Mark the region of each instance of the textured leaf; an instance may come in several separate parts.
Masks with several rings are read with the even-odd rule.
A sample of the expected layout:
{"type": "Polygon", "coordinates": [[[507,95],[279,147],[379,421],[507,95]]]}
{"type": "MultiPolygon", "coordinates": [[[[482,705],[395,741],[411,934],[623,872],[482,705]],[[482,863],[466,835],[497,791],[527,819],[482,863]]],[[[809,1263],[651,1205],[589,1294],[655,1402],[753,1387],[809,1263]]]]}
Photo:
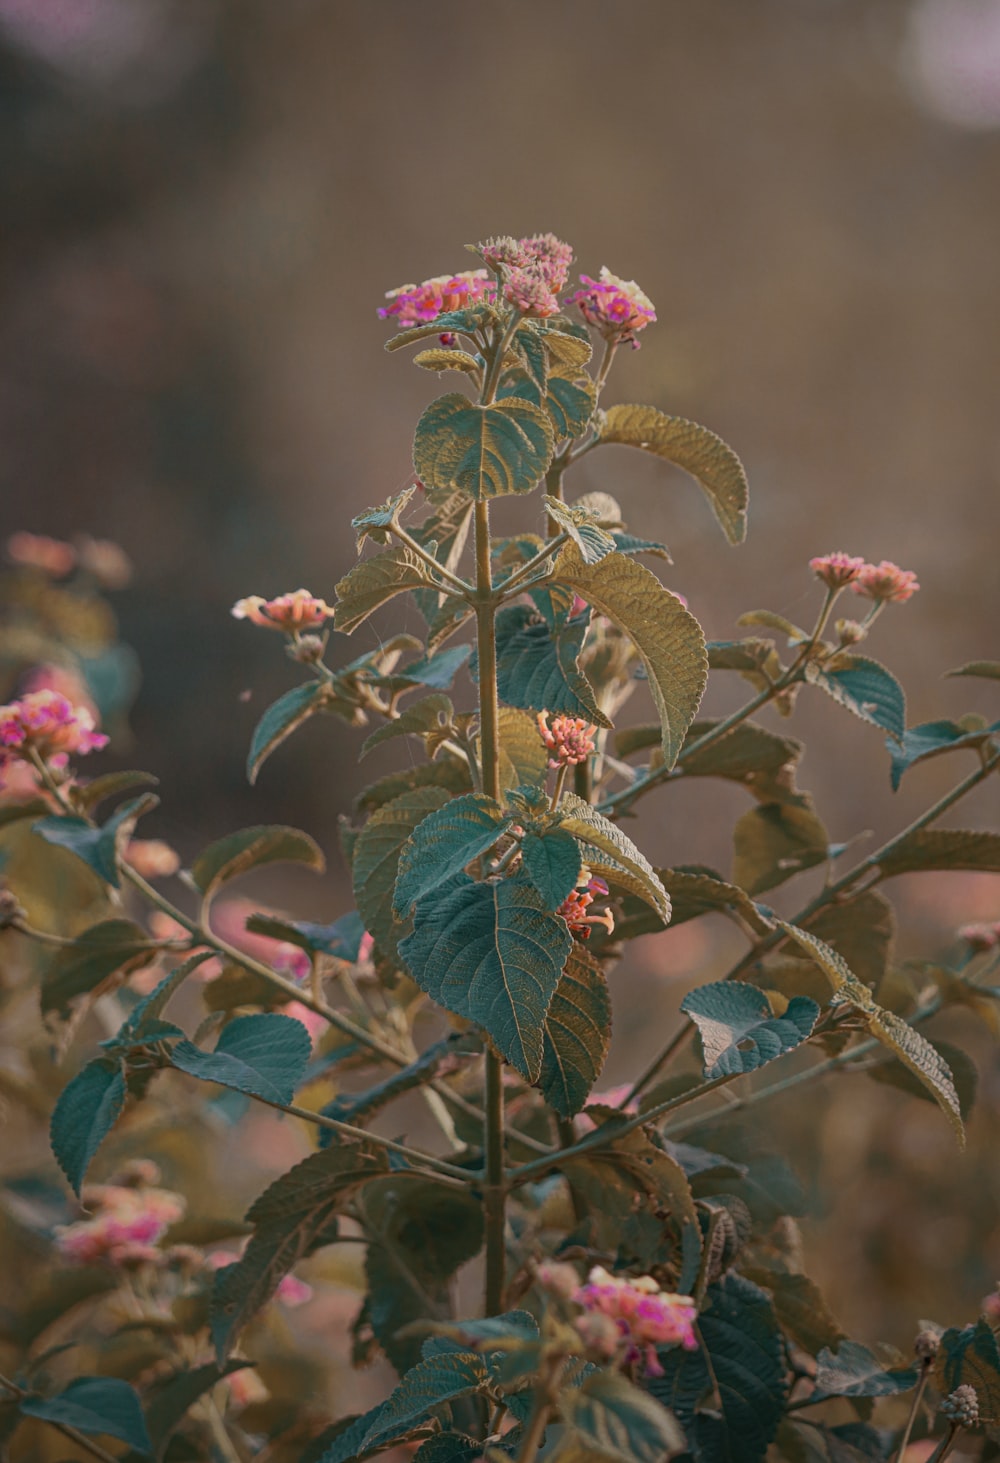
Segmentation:
{"type": "Polygon", "coordinates": [[[482,1455],[483,1444],[475,1439],[456,1432],[449,1431],[435,1435],[422,1444],[414,1456],[414,1463],[475,1463],[482,1455]]]}
{"type": "Polygon", "coordinates": [[[739,458],[724,442],[708,429],[679,417],[668,416],[651,407],[636,405],[617,405],[605,412],[599,441],[637,447],[656,455],[683,469],[696,479],[708,497],[714,512],[730,543],[737,544],[745,539],[748,486],[745,472],[739,458]]]}
{"type": "Polygon", "coordinates": [[[171,1050],[170,1061],[175,1067],[202,1080],[217,1083],[280,1105],[286,1105],[292,1101],[296,1089],[302,1082],[312,1049],[311,1039],[305,1026],[299,1021],[281,1014],[265,1013],[235,1018],[224,1027],[213,1052],[206,1052],[187,1041],[181,1041],[171,1050]]]}
{"type": "Polygon", "coordinates": [[[660,542],[646,540],[624,532],[614,532],[612,537],[619,552],[623,554],[634,555],[645,553],[663,559],[669,563],[673,562],[672,558],[666,545],[660,542]]]}
{"type": "Polygon", "coordinates": [[[784,1346],[771,1303],[759,1288],[735,1272],[729,1272],[722,1283],[708,1287],[708,1304],[698,1321],[705,1352],[661,1351],[658,1356],[665,1375],[646,1381],[647,1389],[677,1415],[687,1435],[689,1447],[697,1463],[716,1463],[723,1458],[738,1463],[754,1463],[763,1458],[783,1415],[787,1392],[784,1346]],[[718,1390],[718,1411],[713,1402],[713,1391],[718,1390]]]}
{"type": "Polygon", "coordinates": [[[896,927],[895,912],[889,900],[878,890],[870,889],[852,897],[844,903],[828,906],[810,920],[809,928],[813,934],[834,948],[842,957],[854,975],[876,992],[886,974],[892,957],[896,927]]]}
{"type": "Polygon", "coordinates": [[[53,1112],[50,1125],[50,1140],[53,1153],[75,1192],[78,1196],[89,1164],[123,1110],[126,1093],[125,1072],[121,1061],[99,1059],[88,1064],[64,1088],[53,1112]]]}
{"type": "Polygon", "coordinates": [[[697,621],[648,569],[626,556],[615,554],[594,565],[585,564],[574,545],[564,547],[555,565],[555,577],[576,591],[592,607],[610,617],[631,639],[642,660],[662,728],[663,755],[667,766],[672,766],[681,749],[687,729],[695,715],[706,683],[708,666],[703,633],[697,621]]]}
{"type": "Polygon", "coordinates": [[[656,871],[671,902],[671,924],[676,925],[710,912],[732,909],[759,935],[768,933],[771,926],[742,888],[727,882],[710,870],[699,868],[676,868],[656,871]]]}
{"type": "Polygon", "coordinates": [[[379,779],[359,793],[355,802],[355,809],[359,812],[373,813],[407,792],[428,787],[440,788],[449,793],[459,794],[472,790],[469,768],[465,758],[448,754],[439,757],[436,761],[407,768],[379,779]]]}
{"type": "Polygon", "coordinates": [[[333,623],[338,631],[350,634],[381,606],[400,593],[436,587],[430,571],[421,558],[405,545],[397,545],[357,564],[336,586],[337,603],[333,623]]]}
{"type": "Polygon", "coordinates": [[[46,969],[42,980],[41,1005],[43,1013],[66,1008],[74,997],[90,992],[117,971],[149,964],[159,950],[146,931],[130,920],[112,919],[91,926],[75,939],[73,944],[58,950],[46,969]]]}
{"type": "Polygon", "coordinates": [[[89,1436],[106,1436],[123,1441],[146,1458],[153,1454],[137,1392],[125,1381],[111,1377],[79,1377],[53,1398],[28,1396],[19,1403],[22,1414],[46,1421],[66,1424],[89,1436]]]}
{"type": "Polygon", "coordinates": [[[748,1263],[741,1254],[740,1269],[746,1278],[768,1290],[780,1325],[796,1344],[814,1357],[824,1348],[835,1348],[847,1338],[830,1313],[823,1296],[813,1281],[803,1274],[782,1269],[773,1269],[752,1261],[748,1263]]]}
{"type": "Polygon", "coordinates": [[[836,658],[834,669],[822,668],[811,662],[805,668],[806,678],[859,718],[887,731],[897,740],[901,739],[905,730],[906,705],[903,689],[887,669],[875,661],[862,656],[842,654],[836,658]]]}
{"type": "Polygon", "coordinates": [[[408,1372],[381,1408],[362,1443],[362,1450],[384,1449],[405,1438],[414,1425],[427,1419],[434,1408],[485,1389],[488,1381],[488,1373],[483,1359],[474,1352],[452,1352],[421,1361],[408,1372]]]}
{"type": "Polygon", "coordinates": [[[364,924],[359,914],[353,911],[326,925],[303,921],[293,921],[259,913],[251,915],[246,922],[246,930],[296,945],[310,953],[321,953],[352,963],[358,960],[362,940],[366,932],[364,924]]]}
{"type": "MultiPolygon", "coordinates": [[[[496,618],[497,671],[498,692],[501,700],[515,708],[540,710],[580,717],[603,726],[611,725],[597,705],[592,688],[577,665],[590,622],[589,611],[566,622],[553,631],[529,605],[515,604],[501,609],[496,618]]],[[[478,679],[478,657],[469,667],[478,679]]]]}
{"type": "Polygon", "coordinates": [[[414,468],[427,488],[434,491],[458,489],[477,500],[530,491],[544,474],[554,451],[553,427],[547,415],[534,404],[512,395],[490,406],[479,406],[461,393],[450,393],[431,403],[419,420],[414,443],[414,468]]]}
{"type": "Polygon", "coordinates": [[[365,756],[377,746],[404,735],[416,735],[433,738],[444,734],[454,718],[454,707],[450,698],[443,694],[432,694],[411,705],[396,718],[387,722],[368,737],[362,746],[361,757],[365,756]]]}
{"type": "Polygon", "coordinates": [[[895,845],[878,863],[883,878],[915,871],[964,870],[1000,873],[1000,834],[989,832],[925,828],[909,834],[895,845]]]}
{"type": "Polygon", "coordinates": [[[373,814],[359,836],[355,845],[352,871],[356,902],[363,922],[383,951],[393,954],[406,925],[395,918],[393,911],[393,897],[401,853],[415,828],[428,814],[450,803],[450,793],[442,787],[417,787],[392,800],[373,814]]]}
{"type": "Polygon", "coordinates": [[[1000,662],[981,660],[967,663],[945,674],[950,677],[973,677],[1000,680],[1000,662]]]}
{"type": "Polygon", "coordinates": [[[888,1369],[871,1350],[860,1343],[844,1340],[834,1352],[826,1348],[818,1354],[813,1400],[829,1397],[874,1397],[892,1395],[908,1391],[916,1384],[918,1375],[916,1367],[888,1369]]]}
{"type": "Polygon", "coordinates": [[[612,1025],[612,1009],[606,980],[601,965],[576,942],[557,986],[546,1017],[543,1054],[539,1086],[547,1104],[563,1117],[569,1118],[582,1109],[603,1068],[610,1042],[612,1025]]]}
{"type": "Polygon", "coordinates": [[[900,742],[889,739],[886,743],[891,759],[891,784],[894,792],[898,789],[903,775],[912,765],[952,750],[963,748],[975,749],[1000,729],[1000,722],[973,733],[954,721],[941,720],[918,725],[905,731],[900,742]]]}
{"type": "Polygon", "coordinates": [[[791,773],[802,755],[802,744],[794,739],[778,735],[750,721],[743,722],[717,741],[698,751],[692,750],[698,740],[712,731],[718,723],[714,721],[696,721],[691,727],[679,760],[685,776],[717,776],[737,781],[762,800],[782,801],[777,792],[782,781],[790,783],[791,773]]]}
{"type": "Polygon", "coordinates": [[[394,911],[404,920],[416,902],[463,870],[495,844],[510,828],[513,821],[493,799],[481,794],[470,794],[453,800],[427,815],[414,829],[401,854],[394,894],[394,911]]]}
{"type": "Polygon", "coordinates": [[[480,366],[475,357],[464,351],[454,348],[441,348],[426,349],[413,356],[413,364],[431,371],[440,372],[450,370],[458,370],[470,375],[478,375],[480,366]]]}
{"type": "Polygon", "coordinates": [[[544,1019],[573,942],[565,922],[546,911],[533,886],[520,876],[489,884],[476,884],[462,873],[415,908],[413,933],[400,943],[400,953],[416,983],[445,1009],[481,1025],[504,1058],[531,1082],[537,1080],[541,1068],[544,1019]]]}
{"type": "Polygon", "coordinates": [[[247,760],[247,776],[250,783],[255,783],[261,767],[274,750],[303,723],[322,709],[329,696],[329,690],[325,682],[315,681],[295,687],[270,706],[258,722],[253,734],[247,760]]]}
{"type": "Polygon", "coordinates": [[[678,1422],[666,1408],[619,1373],[598,1371],[588,1377],[579,1388],[564,1390],[560,1396],[560,1409],[567,1423],[584,1443],[597,1449],[601,1455],[627,1463],[662,1463],[665,1457],[684,1451],[685,1439],[678,1422]]]}
{"type": "Polygon", "coordinates": [[[586,430],[594,412],[596,397],[593,382],[584,374],[571,381],[559,375],[551,375],[543,404],[553,426],[556,440],[580,437],[586,430]]]}
{"type": "Polygon", "coordinates": [[[933,1373],[934,1386],[945,1396],[958,1387],[966,1385],[974,1387],[979,1405],[979,1422],[993,1428],[1000,1422],[1000,1355],[995,1334],[986,1320],[981,1317],[974,1327],[949,1328],[942,1335],[933,1373]]]}
{"type": "Polygon", "coordinates": [[[152,1454],[158,1460],[162,1458],[172,1435],[196,1401],[225,1378],[253,1364],[243,1360],[235,1360],[220,1366],[213,1362],[182,1371],[155,1382],[146,1395],[145,1417],[152,1445],[152,1454]]]}
{"type": "Polygon", "coordinates": [[[792,999],[782,1017],[775,1017],[766,996],[757,987],[736,981],[721,981],[696,988],[681,1001],[681,1010],[691,1017],[698,1029],[703,1049],[705,1078],[711,1080],[721,1076],[747,1073],[792,1050],[808,1038],[820,1013],[819,1005],[806,997],[798,996],[792,999]]]}
{"type": "MultiPolygon", "coordinates": [[[[75,796],[78,804],[90,814],[103,801],[120,793],[138,788],[150,788],[158,785],[159,779],[147,772],[130,770],[108,773],[81,783],[77,787],[75,796]]],[[[29,804],[19,805],[27,816],[47,807],[39,802],[37,807],[29,804]]]]}
{"type": "Polygon", "coordinates": [[[569,505],[549,495],[543,495],[543,500],[550,516],[569,537],[577,547],[585,563],[595,564],[616,550],[615,539],[600,526],[597,515],[582,508],[578,505],[569,505]]]}
{"type": "Polygon", "coordinates": [[[734,828],[734,852],[733,881],[752,896],[778,886],[796,874],[825,861],[828,856],[829,836],[807,795],[799,794],[795,802],[771,802],[752,808],[741,816],[734,828]]]}
{"type": "Polygon", "coordinates": [[[115,888],[120,888],[117,855],[119,846],[128,835],[137,818],[156,807],[159,800],[148,792],[119,807],[102,827],[95,828],[86,819],[73,816],[53,816],[42,819],[33,825],[33,831],[49,843],[66,849],[84,862],[103,881],[115,888]]]}
{"type": "Polygon", "coordinates": [[[391,352],[411,344],[430,335],[451,334],[460,334],[472,335],[481,323],[490,317],[490,306],[480,304],[466,309],[444,312],[430,322],[424,322],[399,332],[387,341],[385,347],[386,351],[391,352]]]}
{"type": "Polygon", "coordinates": [[[421,685],[438,690],[446,690],[450,688],[458,672],[472,655],[472,645],[464,644],[433,654],[424,656],[395,673],[388,681],[391,686],[421,685]]]}
{"type": "Polygon", "coordinates": [[[317,872],[323,872],[326,867],[322,852],[313,838],[299,830],[280,825],[259,825],[230,835],[212,844],[197,857],[190,871],[194,883],[206,898],[210,897],[225,883],[253,869],[276,862],[293,862],[302,864],[317,872]]]}
{"type": "Polygon", "coordinates": [[[537,788],[543,786],[548,774],[548,752],[540,735],[536,718],[519,709],[501,706],[499,714],[500,776],[501,787],[505,792],[520,787],[537,788]]]}
{"type": "MultiPolygon", "coordinates": [[[[452,1033],[427,1048],[412,1063],[395,1071],[383,1081],[362,1092],[353,1092],[336,1097],[321,1110],[324,1116],[355,1125],[369,1119],[388,1103],[434,1079],[451,1075],[465,1065],[471,1055],[481,1052],[481,1044],[473,1033],[452,1033]]],[[[328,1146],[330,1142],[339,1141],[335,1135],[327,1131],[320,1134],[320,1147],[328,1146]]]]}
{"type": "MultiPolygon", "coordinates": [[[[617,824],[612,823],[588,803],[572,794],[565,794],[557,810],[560,825],[564,830],[610,858],[612,866],[616,865],[628,872],[634,882],[634,891],[646,900],[665,924],[670,919],[670,901],[655,871],[632,841],[617,824]]],[[[585,849],[584,861],[593,868],[593,862],[585,849]]]]}
{"type": "MultiPolygon", "coordinates": [[[[431,512],[419,526],[411,527],[411,536],[440,563],[453,573],[457,573],[468,535],[473,506],[467,494],[460,492],[430,495],[431,512]]],[[[448,606],[463,618],[472,614],[471,606],[458,597],[435,590],[417,590],[414,595],[418,607],[430,627],[448,606]]],[[[428,636],[428,650],[433,651],[439,641],[432,629],[428,636]]],[[[448,636],[442,631],[441,639],[448,636]]]]}
{"type": "Polygon", "coordinates": [[[580,850],[575,838],[563,829],[555,828],[539,833],[529,831],[522,841],[521,847],[523,868],[540,896],[546,909],[556,910],[574,889],[580,876],[582,864],[580,850]]]}
{"type": "Polygon", "coordinates": [[[376,542],[385,544],[392,540],[386,530],[396,520],[412,497],[417,488],[411,484],[385,501],[385,503],[366,510],[352,519],[352,527],[355,531],[359,554],[368,536],[376,542]]]}
{"type": "MultiPolygon", "coordinates": [[[[935,1040],[928,1042],[947,1067],[953,1081],[963,1121],[967,1121],[975,1100],[978,1083],[978,1071],[970,1056],[964,1050],[946,1042],[935,1040]]],[[[872,1079],[897,1088],[923,1100],[936,1101],[935,1096],[922,1079],[917,1077],[910,1068],[898,1060],[870,1067],[866,1073],[872,1079]]]]}

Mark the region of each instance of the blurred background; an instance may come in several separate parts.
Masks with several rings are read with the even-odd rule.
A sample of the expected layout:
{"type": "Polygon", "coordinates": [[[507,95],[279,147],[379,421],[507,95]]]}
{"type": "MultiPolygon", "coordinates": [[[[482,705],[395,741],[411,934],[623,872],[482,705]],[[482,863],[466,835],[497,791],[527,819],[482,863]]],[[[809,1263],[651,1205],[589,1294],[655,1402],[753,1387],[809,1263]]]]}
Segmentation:
{"type": "MultiPolygon", "coordinates": [[[[115,603],[144,672],[130,727],[101,766],[142,765],[161,776],[165,807],[148,824],[188,858],[213,836],[248,823],[290,821],[317,835],[334,865],[326,884],[277,886],[272,897],[299,913],[330,920],[349,906],[334,830],[360,786],[357,733],[334,721],[311,722],[247,787],[246,743],[260,712],[298,677],[277,639],[229,618],[235,599],[305,586],[326,598],[355,557],[347,520],[408,481],[413,423],[438,384],[381,348],[388,331],[374,314],[387,288],[472,265],[461,245],[494,233],[552,231],[575,244],[580,269],[638,279],[659,312],[638,353],[621,354],[605,400],[642,400],[712,426],[743,456],[753,495],[748,543],[728,549],[695,485],[630,452],[589,456],[575,486],[615,492],[634,532],[668,541],[676,564],[664,572],[716,640],[734,637],[739,612],[763,605],[810,624],[820,600],[807,559],[837,548],[917,570],[921,594],[884,614],[870,647],[907,685],[910,723],[972,711],[1000,716],[995,684],[940,678],[965,660],[997,657],[1000,436],[1000,0],[508,0],[500,7],[434,0],[0,0],[0,531],[117,539],[135,562],[135,580],[115,603]]],[[[804,1146],[831,1160],[810,1243],[851,1333],[906,1342],[918,1313],[953,1323],[1000,1274],[999,1179],[967,1159],[956,1171],[946,1127],[926,1106],[859,1080],[856,1098],[794,1114],[804,1146]]],[[[787,728],[810,746],[800,774],[836,840],[892,833],[953,783],[961,758],[915,768],[894,797],[880,733],[809,695],[787,728]]],[[[728,931],[705,920],[642,942],[616,984],[618,1038],[607,1077],[618,1081],[664,1040],[685,983],[714,977],[734,954],[728,931]]],[[[705,862],[727,871],[738,788],[665,790],[638,829],[655,862],[705,862]]],[[[901,953],[932,955],[964,920],[1000,917],[1000,878],[947,875],[896,881],[901,953]]],[[[997,781],[955,817],[963,827],[997,823],[997,781]]],[[[335,664],[376,645],[382,620],[335,648],[335,664]]],[[[989,1046],[980,1058],[981,1091],[1000,1095],[1000,1069],[989,1046]]],[[[739,704],[739,682],[710,687],[709,713],[739,704]]],[[[394,766],[389,748],[370,761],[372,777],[394,766]]]]}

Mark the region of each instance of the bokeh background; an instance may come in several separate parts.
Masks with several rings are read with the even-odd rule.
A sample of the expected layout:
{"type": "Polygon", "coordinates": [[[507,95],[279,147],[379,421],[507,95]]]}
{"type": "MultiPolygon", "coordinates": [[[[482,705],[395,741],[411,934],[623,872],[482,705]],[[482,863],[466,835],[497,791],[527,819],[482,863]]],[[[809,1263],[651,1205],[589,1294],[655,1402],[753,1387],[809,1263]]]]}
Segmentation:
{"type": "MultiPolygon", "coordinates": [[[[916,569],[922,593],[883,616],[871,648],[908,686],[911,723],[975,709],[1000,716],[995,685],[941,677],[963,661],[997,656],[1000,435],[1000,3],[996,0],[511,0],[500,6],[401,0],[0,0],[0,530],[116,538],[135,560],[136,580],[117,600],[122,630],[145,669],[128,747],[120,743],[106,765],[142,764],[162,777],[165,807],[149,825],[189,857],[211,837],[249,822],[291,821],[319,836],[335,868],[325,884],[278,886],[273,897],[311,918],[334,918],[350,899],[335,854],[335,825],[360,785],[356,733],[331,720],[309,724],[248,789],[242,771],[248,737],[261,710],[296,679],[276,639],[229,618],[234,599],[304,586],[326,597],[355,556],[347,519],[406,483],[413,424],[437,383],[381,349],[387,331],[374,315],[386,288],[470,265],[461,245],[493,233],[551,230],[575,243],[581,269],[635,277],[655,301],[660,321],[616,368],[606,400],[642,400],[709,424],[740,451],[752,483],[751,531],[745,547],[728,549],[697,489],[682,476],[627,452],[589,457],[576,483],[619,495],[633,531],[668,541],[675,560],[668,582],[687,596],[711,638],[731,638],[739,612],[762,605],[808,621],[819,601],[807,558],[837,548],[916,569]]],[[[851,1333],[906,1342],[917,1314],[955,1322],[1000,1273],[1000,1174],[986,1160],[997,1123],[984,1114],[969,1159],[959,1161],[932,1109],[858,1080],[786,1115],[807,1149],[829,1160],[808,1239],[851,1333]]],[[[952,784],[955,761],[916,769],[893,797],[880,735],[819,698],[803,697],[790,730],[810,745],[801,775],[838,841],[892,832],[952,784]]],[[[720,974],[733,950],[727,931],[707,920],[644,942],[616,985],[618,1036],[608,1076],[619,1080],[668,1033],[684,983],[720,974]]],[[[727,864],[739,791],[698,786],[664,792],[639,829],[656,860],[727,864]]],[[[902,954],[933,954],[965,919],[1000,917],[1000,878],[947,876],[897,881],[902,954]]],[[[978,1054],[985,1114],[1000,1095],[1000,1066],[988,1044],[978,1054]]],[[[996,783],[957,819],[966,827],[997,822],[996,783]]],[[[343,661],[376,643],[381,621],[334,650],[343,661]]],[[[709,712],[735,706],[736,686],[710,687],[709,712]]]]}

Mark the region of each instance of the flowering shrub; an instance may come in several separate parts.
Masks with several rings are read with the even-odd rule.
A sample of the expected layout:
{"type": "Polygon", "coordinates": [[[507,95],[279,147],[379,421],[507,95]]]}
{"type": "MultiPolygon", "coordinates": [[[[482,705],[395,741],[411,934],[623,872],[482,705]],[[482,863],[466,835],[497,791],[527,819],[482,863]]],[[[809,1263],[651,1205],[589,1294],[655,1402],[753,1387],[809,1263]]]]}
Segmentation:
{"type": "MultiPolygon", "coordinates": [[[[965,1434],[1000,1426],[1000,1303],[987,1296],[979,1322],[959,1329],[920,1323],[912,1358],[888,1357],[844,1336],[803,1267],[790,1170],[726,1128],[734,1107],[763,1122],[769,1097],[826,1075],[864,1071],[935,1103],[961,1145],[968,1104],[959,1053],[926,1034],[945,1007],[994,1016],[999,923],[966,924],[950,962],[892,964],[893,909],[882,888],[902,872],[1000,871],[1000,835],[938,827],[938,819],[1000,766],[1000,727],[979,714],[907,727],[902,689],[885,665],[853,649],[919,589],[913,572],[837,551],[814,558],[816,613],[804,628],[767,609],[742,616],[748,635],[709,643],[686,603],[646,566],[667,550],[632,533],[609,492],[566,496],[575,463],[620,444],[651,454],[696,480],[730,544],[744,539],[749,489],[740,459],[707,428],[648,406],[600,404],[617,353],[657,319],[643,290],[603,269],[566,295],[573,251],[551,235],[492,238],[475,249],[485,266],[393,290],[378,314],[401,328],[388,349],[420,345],[416,364],[466,383],[430,402],[416,427],[413,482],[353,520],[360,558],[327,601],[306,590],[240,599],[232,615],[282,635],[300,678],[260,719],[247,756],[250,781],[306,720],[325,713],[367,731],[360,755],[403,737],[420,757],[365,789],[341,835],[357,908],[328,924],[290,918],[228,891],[233,880],[277,862],[322,869],[317,841],[289,826],[255,826],[212,841],[185,870],[170,845],[134,833],[157,801],[143,772],[96,773],[78,759],[102,748],[128,703],[89,704],[88,666],[117,652],[104,598],[128,576],[116,545],[14,536],[7,626],[40,654],[13,660],[0,718],[7,884],[0,899],[13,991],[39,995],[48,1055],[67,1069],[51,1110],[50,1145],[69,1187],[33,1209],[27,1185],[17,1213],[65,1278],[10,1334],[0,1422],[17,1463],[49,1427],[95,1457],[350,1463],[405,1447],[423,1463],[614,1463],[689,1455],[698,1463],[759,1463],[772,1443],[782,1459],[901,1459],[913,1436],[939,1461],[965,1434]],[[800,692],[820,694],[886,744],[891,785],[932,756],[970,755],[952,789],[889,841],[846,866],[797,775],[801,743],[753,718],[767,706],[790,716],[800,692]],[[716,912],[735,923],[748,948],[729,972],[684,996],[678,1030],[630,1083],[596,1094],[610,1040],[613,968],[626,941],[716,912]],[[641,799],[679,780],[725,778],[752,799],[735,826],[732,877],[698,865],[654,869],[623,823],[641,799]],[[329,1415],[297,1336],[271,1302],[312,1312],[330,1289],[322,1264],[344,1245],[364,1294],[352,1322],[355,1363],[387,1358],[400,1378],[370,1409],[329,1415]],[[231,1127],[234,1153],[254,1111],[284,1114],[284,1142],[302,1154],[240,1215],[194,1212],[169,1132],[231,1127]],[[404,594],[420,609],[427,634],[386,636],[345,665],[328,665],[328,628],[350,635],[404,594]],[[698,719],[708,675],[743,677],[753,694],[726,718],[698,719]],[[769,901],[807,869],[826,870],[820,890],[785,919],[769,901]],[[523,531],[501,539],[490,529],[493,498],[525,498],[523,531]],[[622,727],[617,716],[641,679],[657,719],[622,727]],[[871,602],[862,619],[833,618],[847,588],[871,602]],[[268,1391],[271,1377],[308,1377],[293,1403],[268,1391]],[[416,1113],[435,1122],[438,1139],[410,1140],[416,1113]],[[483,1283],[479,1313],[466,1313],[471,1279],[483,1283]]],[[[29,1091],[20,1048],[11,1042],[12,1090],[29,1091]]],[[[977,661],[959,674],[997,680],[1000,666],[977,661]]]]}

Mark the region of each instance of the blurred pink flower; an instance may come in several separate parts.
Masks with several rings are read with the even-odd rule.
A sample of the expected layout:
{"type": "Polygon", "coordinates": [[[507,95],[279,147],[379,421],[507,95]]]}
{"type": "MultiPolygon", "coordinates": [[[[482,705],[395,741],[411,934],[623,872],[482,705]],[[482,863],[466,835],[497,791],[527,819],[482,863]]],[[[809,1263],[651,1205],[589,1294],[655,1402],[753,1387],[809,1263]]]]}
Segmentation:
{"type": "Polygon", "coordinates": [[[269,601],[259,596],[251,596],[238,601],[230,611],[234,618],[250,620],[253,624],[289,633],[320,627],[335,611],[323,600],[302,588],[269,601]]]}
{"type": "Polygon", "coordinates": [[[73,705],[64,695],[49,689],[28,693],[19,700],[0,707],[0,778],[6,765],[18,759],[29,760],[32,751],[44,760],[51,760],[53,756],[82,755],[106,746],[109,738],[95,731],[94,717],[86,707],[73,705]]]}
{"type": "Polygon", "coordinates": [[[626,1363],[641,1363],[646,1374],[656,1376],[664,1374],[656,1355],[656,1346],[680,1344],[685,1350],[697,1350],[698,1344],[694,1329],[698,1309],[690,1297],[664,1292],[649,1275],[630,1280],[613,1276],[600,1266],[590,1271],[587,1284],[575,1291],[573,1299],[589,1313],[604,1316],[615,1323],[624,1346],[626,1363]]]}
{"type": "Polygon", "coordinates": [[[967,943],[975,952],[983,952],[991,949],[1000,944],[1000,922],[995,923],[975,922],[964,925],[957,931],[958,937],[967,943]]]}
{"type": "Polygon", "coordinates": [[[650,300],[634,281],[625,281],[613,275],[605,266],[601,268],[599,281],[582,274],[580,280],[584,287],[568,298],[566,304],[576,304],[587,322],[598,330],[606,339],[619,343],[630,342],[637,348],[636,334],[656,319],[655,310],[650,300]]]}
{"type": "Polygon", "coordinates": [[[181,861],[176,851],[162,840],[153,840],[131,839],[124,850],[124,860],[141,876],[148,879],[171,876],[179,870],[181,861]]]}
{"type": "Polygon", "coordinates": [[[836,552],[810,559],[809,566],[820,580],[830,589],[840,589],[856,580],[865,563],[863,558],[851,556],[842,552],[836,552]]]}
{"type": "Polygon", "coordinates": [[[869,563],[864,563],[852,585],[853,591],[878,602],[906,602],[920,589],[915,572],[902,569],[892,562],[883,560],[877,565],[869,563]]]}
{"type": "Polygon", "coordinates": [[[81,535],[76,541],[80,566],[91,574],[104,589],[117,590],[127,587],[132,577],[132,563],[125,551],[116,543],[110,540],[100,540],[81,535]]]}
{"type": "Polygon", "coordinates": [[[93,1218],[56,1229],[56,1246],[64,1259],[75,1264],[133,1263],[143,1255],[134,1246],[149,1247],[155,1245],[171,1224],[183,1217],[187,1205],[182,1195],[140,1183],[134,1186],[113,1184],[91,1187],[84,1191],[84,1203],[96,1210],[93,1218]]]}
{"type": "Polygon", "coordinates": [[[76,562],[77,552],[71,544],[46,536],[20,531],[11,535],[7,542],[8,559],[17,564],[36,569],[55,578],[62,578],[72,570],[76,562]]]}

